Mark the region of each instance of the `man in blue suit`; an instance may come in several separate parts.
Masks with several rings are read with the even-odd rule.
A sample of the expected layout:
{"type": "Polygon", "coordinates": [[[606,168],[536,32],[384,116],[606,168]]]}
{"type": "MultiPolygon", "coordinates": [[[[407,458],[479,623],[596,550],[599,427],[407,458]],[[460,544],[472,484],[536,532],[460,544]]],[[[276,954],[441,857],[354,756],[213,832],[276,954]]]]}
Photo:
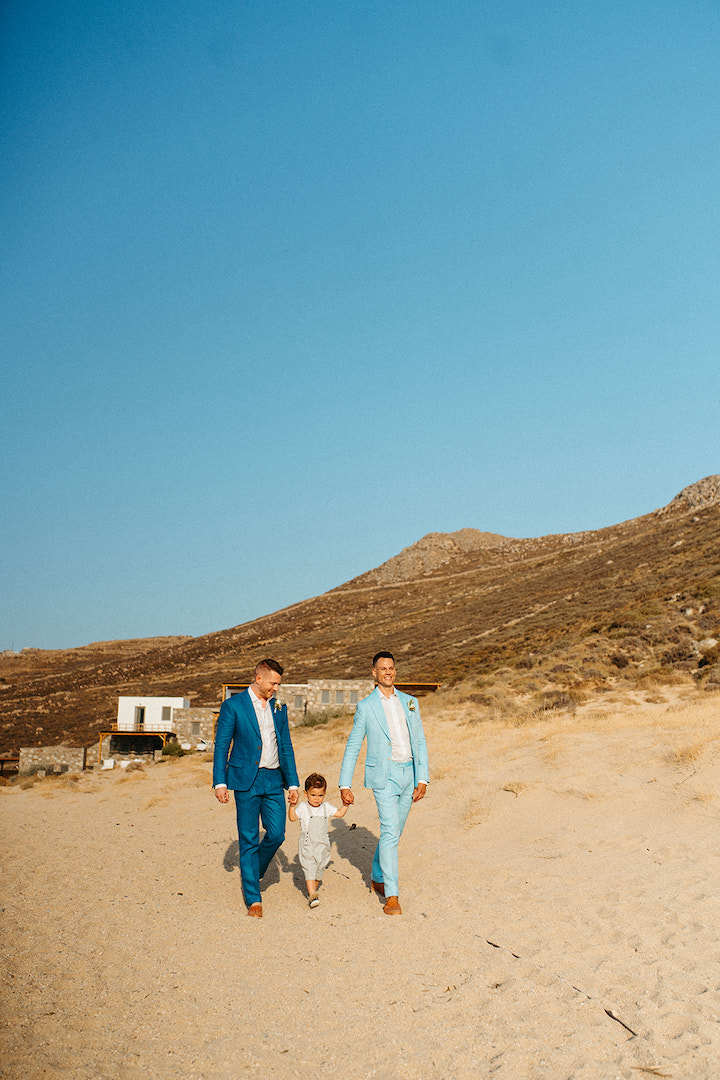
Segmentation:
{"type": "Polygon", "coordinates": [[[277,850],[284,840],[286,811],[284,789],[289,787],[288,800],[293,805],[297,803],[299,795],[298,777],[288,724],[287,707],[276,697],[284,670],[276,660],[266,659],[257,664],[253,683],[247,690],[226,700],[221,707],[216,730],[213,769],[213,785],[218,802],[229,803],[229,789],[235,792],[239,847],[239,858],[243,892],[249,916],[262,917],[260,882],[277,850]],[[261,843],[259,837],[260,819],[266,832],[261,843]]]}
{"type": "Polygon", "coordinates": [[[400,914],[398,875],[398,845],[411,805],[424,797],[429,779],[428,752],[417,699],[394,689],[396,674],[395,661],[391,653],[381,651],[374,656],[372,672],[378,687],[358,704],[342,762],[339,784],[343,803],[348,806],[354,802],[351,786],[354,770],[363,741],[367,738],[364,787],[373,789],[380,821],[380,836],[372,866],[372,888],[385,899],[384,912],[389,915],[400,914]]]}

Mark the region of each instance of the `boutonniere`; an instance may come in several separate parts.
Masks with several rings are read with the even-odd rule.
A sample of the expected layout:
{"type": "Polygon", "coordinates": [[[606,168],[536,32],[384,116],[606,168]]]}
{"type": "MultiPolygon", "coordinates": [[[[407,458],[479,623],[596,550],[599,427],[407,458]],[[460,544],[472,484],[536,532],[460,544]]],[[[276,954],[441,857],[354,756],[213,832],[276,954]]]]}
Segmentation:
{"type": "Polygon", "coordinates": [[[276,698],[274,704],[274,711],[276,712],[282,710],[283,707],[285,707],[285,702],[280,700],[276,698]]]}
{"type": "Polygon", "coordinates": [[[416,706],[415,701],[411,700],[408,705],[408,709],[411,713],[412,712],[416,711],[416,706]]]}

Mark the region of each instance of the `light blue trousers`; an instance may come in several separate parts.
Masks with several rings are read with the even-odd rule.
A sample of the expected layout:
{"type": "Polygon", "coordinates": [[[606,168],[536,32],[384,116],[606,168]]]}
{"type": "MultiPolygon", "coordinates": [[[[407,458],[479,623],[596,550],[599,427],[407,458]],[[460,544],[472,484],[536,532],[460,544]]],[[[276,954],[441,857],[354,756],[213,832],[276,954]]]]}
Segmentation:
{"type": "Polygon", "coordinates": [[[380,821],[380,837],[373,860],[372,871],[372,880],[384,884],[386,896],[399,896],[398,875],[398,843],[411,807],[414,788],[414,772],[412,762],[391,764],[389,782],[383,789],[373,789],[380,821]]]}

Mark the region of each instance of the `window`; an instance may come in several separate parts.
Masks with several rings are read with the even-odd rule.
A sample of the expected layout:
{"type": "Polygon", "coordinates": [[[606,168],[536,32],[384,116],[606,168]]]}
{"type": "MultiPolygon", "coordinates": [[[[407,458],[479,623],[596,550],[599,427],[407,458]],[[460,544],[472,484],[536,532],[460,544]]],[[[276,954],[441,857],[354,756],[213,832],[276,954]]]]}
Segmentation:
{"type": "Polygon", "coordinates": [[[167,730],[170,726],[171,722],[171,706],[162,706],[162,716],[161,718],[163,727],[167,730]]]}
{"type": "Polygon", "coordinates": [[[193,737],[200,737],[200,721],[193,721],[191,724],[191,733],[193,737]]]}
{"type": "Polygon", "coordinates": [[[340,690],[335,690],[335,704],[344,704],[344,691],[340,690]]]}
{"type": "Polygon", "coordinates": [[[296,694],[294,698],[294,705],[295,709],[302,710],[304,706],[304,700],[302,695],[298,695],[296,694]]]}
{"type": "Polygon", "coordinates": [[[321,704],[329,704],[330,700],[330,692],[327,690],[323,690],[321,693],[321,704]]]}
{"type": "Polygon", "coordinates": [[[349,700],[351,704],[356,704],[358,701],[358,691],[352,689],[349,693],[349,700]]]}

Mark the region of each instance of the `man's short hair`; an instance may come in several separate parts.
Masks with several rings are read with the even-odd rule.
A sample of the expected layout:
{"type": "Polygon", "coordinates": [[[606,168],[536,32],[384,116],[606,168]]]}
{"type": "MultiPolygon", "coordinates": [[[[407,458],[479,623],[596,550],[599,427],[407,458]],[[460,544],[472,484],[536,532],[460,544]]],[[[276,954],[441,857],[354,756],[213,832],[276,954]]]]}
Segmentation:
{"type": "Polygon", "coordinates": [[[395,664],[395,659],[392,653],[388,651],[379,651],[374,655],[372,662],[372,667],[375,668],[380,658],[386,658],[392,660],[395,664]]]}
{"type": "Polygon", "coordinates": [[[306,792],[310,791],[312,789],[318,789],[327,790],[327,783],[325,778],[318,773],[312,773],[305,779],[304,788],[306,792]]]}
{"type": "Polygon", "coordinates": [[[262,670],[268,671],[269,670],[273,671],[282,676],[284,668],[275,660],[270,658],[265,658],[256,665],[255,672],[255,676],[262,670]]]}

